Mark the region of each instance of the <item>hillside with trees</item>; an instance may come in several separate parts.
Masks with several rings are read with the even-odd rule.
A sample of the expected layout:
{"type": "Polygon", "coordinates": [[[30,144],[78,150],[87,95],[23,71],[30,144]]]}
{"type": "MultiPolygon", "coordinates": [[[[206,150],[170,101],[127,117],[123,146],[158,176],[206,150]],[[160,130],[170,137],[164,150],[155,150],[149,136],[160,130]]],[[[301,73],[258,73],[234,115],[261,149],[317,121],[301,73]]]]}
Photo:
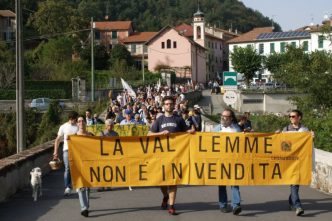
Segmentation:
{"type": "MultiPolygon", "coordinates": [[[[94,20],[99,21],[105,20],[105,16],[108,16],[108,20],[129,20],[133,21],[136,31],[158,31],[166,25],[174,26],[183,22],[191,23],[193,13],[197,12],[197,0],[140,0],[138,1],[126,0],[47,0],[22,0],[23,7],[24,23],[29,30],[30,35],[34,31],[43,34],[49,34],[82,29],[89,27],[90,18],[94,16],[94,20]]],[[[255,27],[269,26],[273,23],[271,19],[263,15],[258,11],[246,7],[242,2],[235,0],[206,0],[200,2],[200,10],[205,13],[206,23],[225,29],[236,29],[240,32],[246,32],[255,27]]],[[[2,0],[0,4],[0,9],[11,9],[13,12],[15,8],[15,1],[9,0],[2,0]]],[[[275,23],[276,31],[281,30],[279,25],[275,23]]]]}

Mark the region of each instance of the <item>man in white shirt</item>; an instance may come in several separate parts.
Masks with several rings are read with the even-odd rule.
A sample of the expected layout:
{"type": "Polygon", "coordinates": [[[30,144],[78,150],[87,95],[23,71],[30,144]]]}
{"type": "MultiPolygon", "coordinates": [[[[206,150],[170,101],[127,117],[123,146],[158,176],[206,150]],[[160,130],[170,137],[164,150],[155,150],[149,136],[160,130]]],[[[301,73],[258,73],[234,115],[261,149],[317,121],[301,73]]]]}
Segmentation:
{"type": "Polygon", "coordinates": [[[68,144],[67,140],[69,135],[72,135],[77,133],[78,129],[77,123],[78,113],[74,111],[71,111],[68,115],[68,122],[65,123],[61,125],[58,132],[57,137],[56,139],[55,139],[53,159],[58,159],[58,150],[61,139],[63,138],[64,143],[63,144],[63,159],[65,167],[64,176],[65,191],[64,194],[66,196],[70,194],[72,186],[71,185],[71,180],[69,164],[68,155],[68,144]]]}
{"type": "MultiPolygon", "coordinates": [[[[214,132],[241,132],[240,128],[238,126],[236,118],[234,112],[230,109],[226,109],[222,112],[221,119],[221,123],[214,128],[214,132]]],[[[239,186],[231,186],[232,196],[232,211],[234,215],[238,215],[241,213],[242,209],[240,204],[241,200],[239,186]]],[[[228,212],[227,203],[228,202],[227,197],[226,186],[219,186],[218,190],[219,194],[219,204],[221,212],[226,213],[228,212]]]]}

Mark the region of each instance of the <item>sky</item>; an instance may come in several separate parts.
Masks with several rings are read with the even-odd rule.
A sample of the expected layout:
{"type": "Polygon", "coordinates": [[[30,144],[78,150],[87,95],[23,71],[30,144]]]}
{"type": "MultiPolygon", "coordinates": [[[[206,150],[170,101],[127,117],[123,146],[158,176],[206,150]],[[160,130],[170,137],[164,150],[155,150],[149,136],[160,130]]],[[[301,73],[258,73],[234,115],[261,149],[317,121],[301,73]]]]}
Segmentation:
{"type": "Polygon", "coordinates": [[[293,30],[310,24],[312,22],[315,24],[321,24],[324,19],[324,15],[332,16],[332,0],[241,0],[247,7],[260,11],[263,15],[273,19],[275,21],[280,25],[283,31],[293,30]]]}

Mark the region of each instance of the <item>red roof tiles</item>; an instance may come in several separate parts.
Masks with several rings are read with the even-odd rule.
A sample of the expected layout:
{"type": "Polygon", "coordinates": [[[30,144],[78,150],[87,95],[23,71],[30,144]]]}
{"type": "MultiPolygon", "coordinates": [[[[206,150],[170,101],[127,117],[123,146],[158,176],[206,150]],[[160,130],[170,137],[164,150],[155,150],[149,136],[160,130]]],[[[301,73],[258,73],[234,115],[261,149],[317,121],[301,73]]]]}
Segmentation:
{"type": "Polygon", "coordinates": [[[235,43],[239,43],[250,42],[256,39],[259,34],[264,33],[268,33],[273,32],[272,27],[264,27],[260,28],[255,28],[252,30],[239,36],[239,37],[234,38],[228,41],[227,43],[231,44],[235,43]]]}
{"type": "Polygon", "coordinates": [[[0,10],[0,16],[3,17],[14,17],[17,15],[15,13],[9,10],[0,10]]]}
{"type": "Polygon", "coordinates": [[[101,22],[94,22],[95,24],[95,28],[99,30],[128,30],[132,29],[132,21],[105,21],[101,22]]]}
{"type": "Polygon", "coordinates": [[[122,40],[123,43],[141,42],[145,42],[149,40],[159,32],[136,32],[134,33],[133,33],[128,37],[122,40]]]}

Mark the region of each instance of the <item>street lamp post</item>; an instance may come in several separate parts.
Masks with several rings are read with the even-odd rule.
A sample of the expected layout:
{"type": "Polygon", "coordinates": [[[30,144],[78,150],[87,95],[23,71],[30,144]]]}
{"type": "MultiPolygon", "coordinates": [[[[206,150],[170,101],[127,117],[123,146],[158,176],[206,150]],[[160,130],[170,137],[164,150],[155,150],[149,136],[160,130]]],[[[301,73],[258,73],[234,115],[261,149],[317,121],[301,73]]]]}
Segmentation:
{"type": "Polygon", "coordinates": [[[143,81],[143,85],[145,81],[144,64],[144,43],[142,46],[142,69],[143,81]]]}
{"type": "Polygon", "coordinates": [[[17,153],[18,153],[24,150],[26,145],[25,140],[25,136],[24,129],[25,131],[24,122],[24,85],[23,71],[22,52],[22,19],[21,0],[16,0],[15,4],[16,16],[16,72],[16,141],[17,153]]]}
{"type": "Polygon", "coordinates": [[[93,17],[91,17],[91,101],[94,101],[95,96],[94,95],[95,90],[94,87],[94,26],[93,17]]]}

